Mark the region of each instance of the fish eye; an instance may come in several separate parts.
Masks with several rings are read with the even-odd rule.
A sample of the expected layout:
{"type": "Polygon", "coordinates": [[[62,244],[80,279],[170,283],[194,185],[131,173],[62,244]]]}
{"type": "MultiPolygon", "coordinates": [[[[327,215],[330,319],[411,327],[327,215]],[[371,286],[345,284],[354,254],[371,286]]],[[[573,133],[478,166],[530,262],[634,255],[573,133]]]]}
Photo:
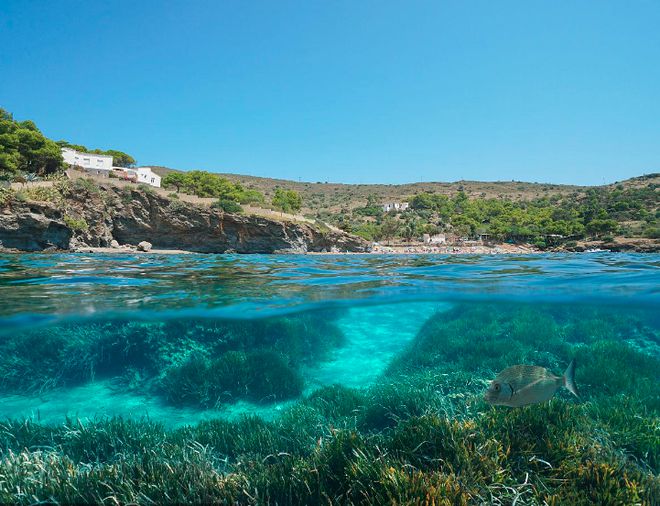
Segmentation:
{"type": "Polygon", "coordinates": [[[494,386],[495,391],[499,391],[501,387],[500,384],[496,383],[494,386]]]}

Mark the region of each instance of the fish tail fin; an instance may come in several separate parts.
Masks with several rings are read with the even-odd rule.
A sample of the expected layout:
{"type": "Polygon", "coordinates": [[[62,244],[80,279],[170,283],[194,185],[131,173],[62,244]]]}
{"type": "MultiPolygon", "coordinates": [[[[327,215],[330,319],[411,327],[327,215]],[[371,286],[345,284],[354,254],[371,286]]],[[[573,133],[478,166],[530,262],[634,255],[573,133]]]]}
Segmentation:
{"type": "Polygon", "coordinates": [[[579,399],[580,398],[575,381],[574,377],[575,373],[575,358],[570,363],[565,372],[563,378],[564,382],[564,386],[573,394],[579,399]]]}

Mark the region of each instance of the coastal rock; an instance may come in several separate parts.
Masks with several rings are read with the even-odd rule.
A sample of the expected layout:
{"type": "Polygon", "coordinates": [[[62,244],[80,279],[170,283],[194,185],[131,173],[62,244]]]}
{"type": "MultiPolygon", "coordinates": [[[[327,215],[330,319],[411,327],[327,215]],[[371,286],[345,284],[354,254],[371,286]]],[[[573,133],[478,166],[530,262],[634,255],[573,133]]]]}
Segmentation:
{"type": "Polygon", "coordinates": [[[312,224],[277,220],[256,216],[226,213],[219,209],[200,207],[173,201],[156,193],[129,187],[120,188],[109,184],[103,184],[99,188],[71,191],[65,197],[63,210],[47,202],[14,202],[0,211],[0,239],[2,247],[28,251],[36,251],[51,248],[67,250],[72,238],[76,247],[117,247],[113,244],[136,244],[147,241],[154,249],[168,249],[207,253],[235,252],[240,253],[301,253],[326,251],[353,252],[369,251],[368,243],[360,238],[345,233],[327,229],[322,230],[312,224]],[[85,221],[86,228],[74,230],[63,220],[66,215],[85,221]]]}
{"type": "Polygon", "coordinates": [[[152,245],[150,242],[144,241],[140,241],[137,246],[137,250],[143,252],[148,252],[152,249],[152,245]]]}
{"type": "Polygon", "coordinates": [[[174,249],[210,253],[221,253],[232,251],[239,253],[296,253],[317,252],[334,246],[341,251],[367,251],[367,243],[359,238],[345,233],[318,230],[310,224],[275,220],[257,216],[226,213],[218,209],[204,208],[182,204],[171,206],[168,199],[153,193],[130,189],[130,202],[127,194],[122,195],[122,204],[110,208],[112,223],[112,236],[122,243],[135,243],[146,239],[159,249],[174,249]]]}
{"type": "Polygon", "coordinates": [[[30,203],[20,203],[20,205],[10,207],[0,210],[0,248],[15,249],[25,251],[38,251],[52,249],[68,249],[74,232],[64,223],[62,212],[55,207],[47,203],[34,204],[30,203]]]}
{"type": "Polygon", "coordinates": [[[118,241],[114,239],[112,241],[111,239],[110,246],[112,248],[120,248],[120,245],[118,241]]]}

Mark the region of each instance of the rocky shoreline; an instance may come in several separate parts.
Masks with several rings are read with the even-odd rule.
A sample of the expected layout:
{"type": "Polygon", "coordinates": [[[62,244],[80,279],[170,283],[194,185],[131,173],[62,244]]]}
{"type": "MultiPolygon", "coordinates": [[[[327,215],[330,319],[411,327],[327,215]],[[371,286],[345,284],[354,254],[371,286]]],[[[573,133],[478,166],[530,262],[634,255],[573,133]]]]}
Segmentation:
{"type": "Polygon", "coordinates": [[[579,241],[544,251],[530,244],[480,243],[464,243],[433,245],[413,242],[393,245],[371,244],[356,236],[316,223],[278,219],[271,217],[229,213],[176,200],[139,187],[120,187],[109,184],[96,184],[81,179],[68,182],[36,199],[11,199],[0,203],[0,251],[7,252],[65,251],[93,253],[127,253],[146,252],[162,254],[204,253],[259,253],[334,254],[339,253],[410,254],[521,254],[549,252],[588,252],[599,251],[653,253],[660,252],[660,240],[616,237],[613,241],[579,241]],[[148,248],[138,247],[143,242],[149,244],[148,248]]]}
{"type": "Polygon", "coordinates": [[[263,217],[226,213],[219,209],[203,208],[168,198],[140,188],[121,188],[111,185],[95,185],[79,180],[64,186],[59,197],[49,201],[31,201],[9,200],[0,207],[0,249],[24,251],[130,251],[143,241],[150,243],[152,252],[169,251],[207,253],[298,253],[331,251],[342,252],[368,252],[369,244],[357,237],[311,224],[276,220],[263,217]]]}

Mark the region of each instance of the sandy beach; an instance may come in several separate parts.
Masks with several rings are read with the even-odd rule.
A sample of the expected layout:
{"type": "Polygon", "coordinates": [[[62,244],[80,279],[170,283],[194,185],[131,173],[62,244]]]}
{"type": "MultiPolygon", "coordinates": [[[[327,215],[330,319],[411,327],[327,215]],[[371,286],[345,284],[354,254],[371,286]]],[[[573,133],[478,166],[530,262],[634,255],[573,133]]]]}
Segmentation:
{"type": "MultiPolygon", "coordinates": [[[[339,251],[317,252],[305,252],[299,251],[283,252],[283,254],[335,255],[337,254],[354,255],[383,254],[473,254],[485,254],[489,255],[504,254],[526,254],[542,252],[530,246],[505,244],[495,245],[454,245],[432,246],[412,243],[407,245],[375,245],[369,252],[349,252],[339,251]]],[[[70,251],[78,253],[124,254],[194,254],[197,252],[178,249],[162,249],[152,248],[149,252],[139,251],[136,246],[124,245],[117,248],[109,247],[81,247],[70,251]]]]}

